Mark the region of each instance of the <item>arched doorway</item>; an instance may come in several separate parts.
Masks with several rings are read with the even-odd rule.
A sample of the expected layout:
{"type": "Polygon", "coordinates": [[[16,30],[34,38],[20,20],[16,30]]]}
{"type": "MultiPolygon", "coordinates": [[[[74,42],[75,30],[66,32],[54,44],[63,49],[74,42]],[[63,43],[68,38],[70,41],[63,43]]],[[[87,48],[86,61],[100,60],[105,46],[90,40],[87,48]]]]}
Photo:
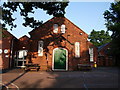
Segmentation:
{"type": "Polygon", "coordinates": [[[63,48],[55,48],[53,51],[53,59],[52,66],[52,70],[68,70],[68,53],[67,49],[63,48]]]}

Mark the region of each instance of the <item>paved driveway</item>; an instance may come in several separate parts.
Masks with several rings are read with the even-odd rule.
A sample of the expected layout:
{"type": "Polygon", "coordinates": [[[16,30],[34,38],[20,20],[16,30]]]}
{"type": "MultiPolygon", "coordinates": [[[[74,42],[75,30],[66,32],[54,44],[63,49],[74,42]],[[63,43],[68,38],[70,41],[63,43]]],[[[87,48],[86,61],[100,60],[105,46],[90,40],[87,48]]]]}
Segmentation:
{"type": "Polygon", "coordinates": [[[39,88],[87,88],[85,89],[94,88],[118,88],[118,68],[114,67],[100,67],[96,69],[94,69],[91,71],[77,71],[59,72],[49,72],[41,71],[35,72],[37,71],[32,71],[25,73],[20,69],[14,69],[8,72],[2,74],[2,81],[3,79],[2,85],[6,86],[6,88],[39,88]]]}

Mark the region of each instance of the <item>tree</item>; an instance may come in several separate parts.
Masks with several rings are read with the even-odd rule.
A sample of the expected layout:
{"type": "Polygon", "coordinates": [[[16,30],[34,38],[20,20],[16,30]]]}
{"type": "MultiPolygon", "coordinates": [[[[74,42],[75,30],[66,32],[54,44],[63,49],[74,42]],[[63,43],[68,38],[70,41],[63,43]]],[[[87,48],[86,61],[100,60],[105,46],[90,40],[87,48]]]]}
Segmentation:
{"type": "Polygon", "coordinates": [[[33,13],[33,15],[36,9],[40,9],[45,10],[47,14],[52,15],[56,17],[63,17],[65,13],[65,9],[68,5],[68,1],[66,2],[58,1],[60,2],[49,2],[50,1],[48,0],[48,2],[12,2],[13,1],[8,2],[4,2],[4,3],[2,7],[2,19],[4,23],[3,22],[3,27],[5,27],[7,23],[11,28],[11,31],[14,27],[15,29],[17,25],[13,23],[15,22],[14,21],[17,19],[13,17],[13,15],[16,11],[17,13],[19,9],[20,10],[20,14],[23,18],[25,22],[23,23],[21,24],[26,27],[28,26],[32,28],[35,28],[41,25],[42,23],[42,21],[36,20],[35,21],[34,17],[29,17],[28,13],[29,15],[29,13],[33,13]]]}
{"type": "Polygon", "coordinates": [[[89,36],[88,38],[89,38],[91,43],[93,43],[96,47],[97,45],[97,47],[107,43],[111,41],[111,38],[108,31],[105,32],[104,30],[98,31],[92,30],[92,31],[89,36]]]}
{"type": "Polygon", "coordinates": [[[112,37],[111,35],[112,39],[112,51],[110,52],[113,52],[114,57],[115,55],[116,60],[116,64],[119,64],[120,66],[119,62],[120,64],[120,59],[119,61],[120,57],[120,0],[119,2],[111,3],[111,5],[110,9],[105,11],[104,13],[104,17],[106,21],[105,26],[106,24],[107,29],[110,31],[112,31],[112,37]]]}

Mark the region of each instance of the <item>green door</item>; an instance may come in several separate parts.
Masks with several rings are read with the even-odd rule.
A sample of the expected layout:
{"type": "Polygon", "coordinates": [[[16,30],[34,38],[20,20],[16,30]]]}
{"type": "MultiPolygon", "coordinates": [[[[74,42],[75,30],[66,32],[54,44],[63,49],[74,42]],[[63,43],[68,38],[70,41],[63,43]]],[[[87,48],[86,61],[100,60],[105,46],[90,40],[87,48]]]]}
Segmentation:
{"type": "Polygon", "coordinates": [[[64,49],[56,49],[54,52],[54,69],[57,69],[66,70],[66,50],[64,49]]]}

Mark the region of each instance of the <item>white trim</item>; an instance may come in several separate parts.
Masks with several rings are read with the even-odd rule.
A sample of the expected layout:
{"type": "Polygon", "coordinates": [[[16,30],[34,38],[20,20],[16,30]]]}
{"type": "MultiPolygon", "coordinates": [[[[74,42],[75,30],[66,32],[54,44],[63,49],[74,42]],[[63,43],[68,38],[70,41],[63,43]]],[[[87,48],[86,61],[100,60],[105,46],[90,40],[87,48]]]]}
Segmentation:
{"type": "Polygon", "coordinates": [[[20,51],[24,51],[28,52],[28,50],[18,50],[16,54],[17,54],[16,57],[17,55],[16,63],[16,67],[20,67],[22,66],[18,66],[18,62],[21,61],[23,62],[27,60],[23,58],[24,59],[19,59],[18,56],[19,58],[19,53],[20,51]]]}
{"type": "Polygon", "coordinates": [[[78,58],[80,57],[80,42],[75,42],[75,57],[78,58]]]}
{"type": "Polygon", "coordinates": [[[62,49],[66,50],[66,70],[67,72],[68,68],[68,50],[64,48],[55,48],[53,49],[52,62],[52,70],[56,70],[57,72],[57,70],[61,71],[65,71],[64,69],[54,69],[54,51],[58,49],[62,49]]]}
{"type": "Polygon", "coordinates": [[[93,62],[94,60],[94,49],[93,48],[89,48],[89,52],[90,58],[90,62],[93,62]]]}
{"type": "Polygon", "coordinates": [[[63,23],[61,26],[61,33],[65,33],[66,31],[65,27],[66,29],[66,27],[63,23]]]}

